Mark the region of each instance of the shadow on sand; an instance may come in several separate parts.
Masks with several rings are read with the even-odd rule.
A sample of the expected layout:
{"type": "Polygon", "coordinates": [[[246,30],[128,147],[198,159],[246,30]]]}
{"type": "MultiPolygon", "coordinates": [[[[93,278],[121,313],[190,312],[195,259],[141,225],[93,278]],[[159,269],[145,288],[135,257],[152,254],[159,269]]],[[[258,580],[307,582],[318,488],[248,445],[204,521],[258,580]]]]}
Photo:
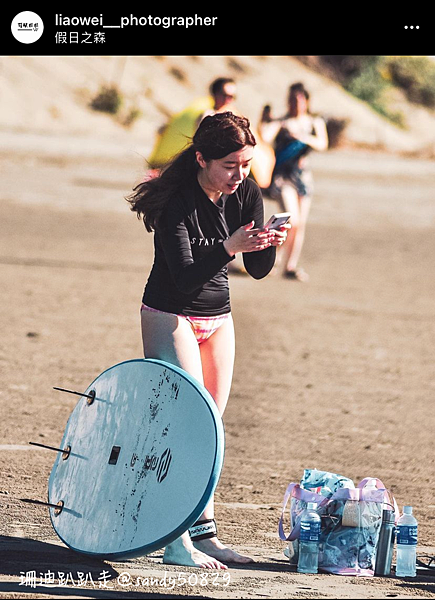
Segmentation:
{"type": "Polygon", "coordinates": [[[47,597],[65,596],[79,598],[116,599],[128,594],[128,599],[162,598],[174,598],[174,594],[134,591],[130,586],[120,590],[117,579],[120,573],[104,560],[86,556],[75,552],[65,547],[32,539],[0,536],[0,575],[12,577],[17,581],[0,581],[0,593],[5,595],[20,594],[20,597],[43,595],[47,597]],[[118,584],[116,590],[114,584],[118,584]]]}

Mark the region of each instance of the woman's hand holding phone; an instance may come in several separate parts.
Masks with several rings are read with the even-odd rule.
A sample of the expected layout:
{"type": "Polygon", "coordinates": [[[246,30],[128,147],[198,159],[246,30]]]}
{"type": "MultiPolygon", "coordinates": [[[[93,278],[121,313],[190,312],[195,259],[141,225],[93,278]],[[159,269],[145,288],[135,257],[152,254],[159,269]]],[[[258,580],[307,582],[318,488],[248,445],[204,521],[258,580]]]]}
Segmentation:
{"type": "Polygon", "coordinates": [[[288,231],[291,229],[290,219],[292,215],[289,213],[279,213],[271,216],[265,226],[265,230],[269,230],[275,234],[271,245],[280,247],[286,240],[288,231]]]}
{"type": "Polygon", "coordinates": [[[238,252],[249,252],[260,251],[275,244],[274,243],[276,232],[265,228],[259,229],[258,228],[254,229],[254,220],[250,223],[242,226],[233,233],[228,239],[223,242],[225,250],[230,256],[234,256],[238,252]]]}

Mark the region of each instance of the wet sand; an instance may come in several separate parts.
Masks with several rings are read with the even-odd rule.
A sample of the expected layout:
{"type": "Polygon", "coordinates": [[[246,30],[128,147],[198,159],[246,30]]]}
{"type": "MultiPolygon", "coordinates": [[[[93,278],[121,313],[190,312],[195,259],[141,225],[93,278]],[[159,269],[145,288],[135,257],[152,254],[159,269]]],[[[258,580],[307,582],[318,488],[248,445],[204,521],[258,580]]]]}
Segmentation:
{"type": "MultiPolygon", "coordinates": [[[[276,535],[281,503],[288,482],[300,480],[304,468],[315,467],[348,476],[356,482],[367,476],[379,477],[394,494],[399,505],[412,504],[419,523],[419,551],[435,552],[433,483],[434,463],[433,441],[435,248],[433,187],[435,163],[375,153],[338,150],[313,157],[316,191],[301,263],[310,275],[309,283],[291,282],[271,276],[259,282],[244,276],[231,275],[231,293],[237,340],[235,373],[230,401],[224,419],[226,434],[225,463],[216,496],[216,515],[222,540],[257,559],[256,565],[229,569],[230,584],[220,575],[178,585],[198,570],[161,565],[161,553],[121,563],[93,560],[66,549],[52,529],[47,509],[21,503],[18,498],[44,499],[54,458],[51,452],[28,446],[29,440],[57,446],[77,399],[52,390],[53,386],[81,389],[112,364],[142,356],[138,306],[152,259],[152,238],[122,200],[142,173],[141,155],[92,150],[72,153],[61,147],[43,152],[20,141],[0,155],[2,187],[0,207],[1,338],[0,509],[1,536],[0,597],[52,598],[61,596],[87,598],[195,596],[213,598],[371,598],[435,596],[435,578],[421,574],[414,580],[297,574],[282,554],[284,545],[276,535]],[[74,573],[75,584],[33,588],[28,574],[34,570],[39,581],[48,572],[74,573]],[[77,586],[77,572],[92,573],[95,585],[77,586]],[[122,572],[130,573],[130,582],[117,579],[122,572]],[[157,578],[153,586],[137,576],[157,578]],[[104,571],[112,578],[106,584],[101,578],[104,571]],[[177,579],[171,590],[169,576],[177,579]]],[[[266,200],[267,217],[278,207],[266,200]]]]}

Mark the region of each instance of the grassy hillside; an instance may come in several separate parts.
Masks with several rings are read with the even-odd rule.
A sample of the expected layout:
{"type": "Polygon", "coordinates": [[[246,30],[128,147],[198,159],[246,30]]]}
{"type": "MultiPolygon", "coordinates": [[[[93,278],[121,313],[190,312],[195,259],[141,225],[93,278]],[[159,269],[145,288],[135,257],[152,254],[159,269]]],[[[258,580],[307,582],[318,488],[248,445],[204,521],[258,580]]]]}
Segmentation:
{"type": "MultiPolygon", "coordinates": [[[[0,64],[2,83],[0,98],[0,131],[25,131],[98,137],[115,139],[128,137],[139,142],[146,152],[152,146],[156,132],[172,114],[180,110],[193,100],[207,93],[209,83],[217,76],[233,76],[238,84],[237,106],[256,126],[264,104],[271,104],[276,115],[284,112],[287,89],[294,81],[303,81],[312,94],[312,110],[328,118],[346,121],[345,140],[346,144],[435,156],[435,118],[433,109],[410,101],[404,90],[390,85],[388,110],[402,115],[401,122],[394,122],[366,101],[354,95],[356,86],[352,89],[336,75],[332,65],[319,57],[257,56],[171,56],[163,57],[143,56],[121,57],[1,57],[0,64]],[[117,89],[120,103],[115,114],[92,110],[91,103],[104,86],[117,89]]],[[[360,82],[360,89],[365,90],[364,82],[360,82]]]]}

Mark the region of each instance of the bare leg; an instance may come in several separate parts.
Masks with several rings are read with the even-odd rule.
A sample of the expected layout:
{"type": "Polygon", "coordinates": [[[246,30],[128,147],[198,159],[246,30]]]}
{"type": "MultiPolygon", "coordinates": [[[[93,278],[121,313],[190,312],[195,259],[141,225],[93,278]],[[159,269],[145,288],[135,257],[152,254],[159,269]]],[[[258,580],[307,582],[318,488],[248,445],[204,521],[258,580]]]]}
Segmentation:
{"type": "MultiPolygon", "coordinates": [[[[142,334],[145,357],[163,360],[180,367],[194,377],[201,383],[203,382],[201,359],[197,342],[190,324],[186,320],[175,315],[142,311],[142,334]]],[[[185,532],[182,536],[166,547],[163,559],[163,563],[208,568],[226,569],[227,567],[215,558],[207,555],[193,546],[189,533],[185,532]]]]}
{"type": "MultiPolygon", "coordinates": [[[[233,321],[231,316],[211,337],[199,346],[202,361],[204,381],[205,386],[215,400],[221,416],[224,412],[229,396],[232,380],[235,352],[235,342],[233,321]]],[[[242,563],[254,562],[252,558],[241,555],[222,544],[216,536],[195,542],[195,547],[207,554],[223,562],[242,563]]],[[[214,518],[214,502],[212,498],[199,520],[214,518]]]]}
{"type": "MultiPolygon", "coordinates": [[[[297,193],[293,186],[288,185],[283,188],[282,200],[285,210],[291,212],[292,216],[291,220],[292,228],[288,233],[287,238],[280,252],[280,258],[284,267],[285,272],[296,272],[304,241],[307,221],[311,203],[311,198],[307,196],[303,197],[298,197],[297,193]]],[[[305,279],[301,275],[301,280],[305,279]]]]}
{"type": "Polygon", "coordinates": [[[301,254],[304,241],[309,211],[311,204],[311,198],[307,196],[299,198],[299,204],[300,208],[299,215],[299,223],[294,237],[293,246],[289,254],[286,269],[289,271],[296,271],[299,259],[301,254]]]}

